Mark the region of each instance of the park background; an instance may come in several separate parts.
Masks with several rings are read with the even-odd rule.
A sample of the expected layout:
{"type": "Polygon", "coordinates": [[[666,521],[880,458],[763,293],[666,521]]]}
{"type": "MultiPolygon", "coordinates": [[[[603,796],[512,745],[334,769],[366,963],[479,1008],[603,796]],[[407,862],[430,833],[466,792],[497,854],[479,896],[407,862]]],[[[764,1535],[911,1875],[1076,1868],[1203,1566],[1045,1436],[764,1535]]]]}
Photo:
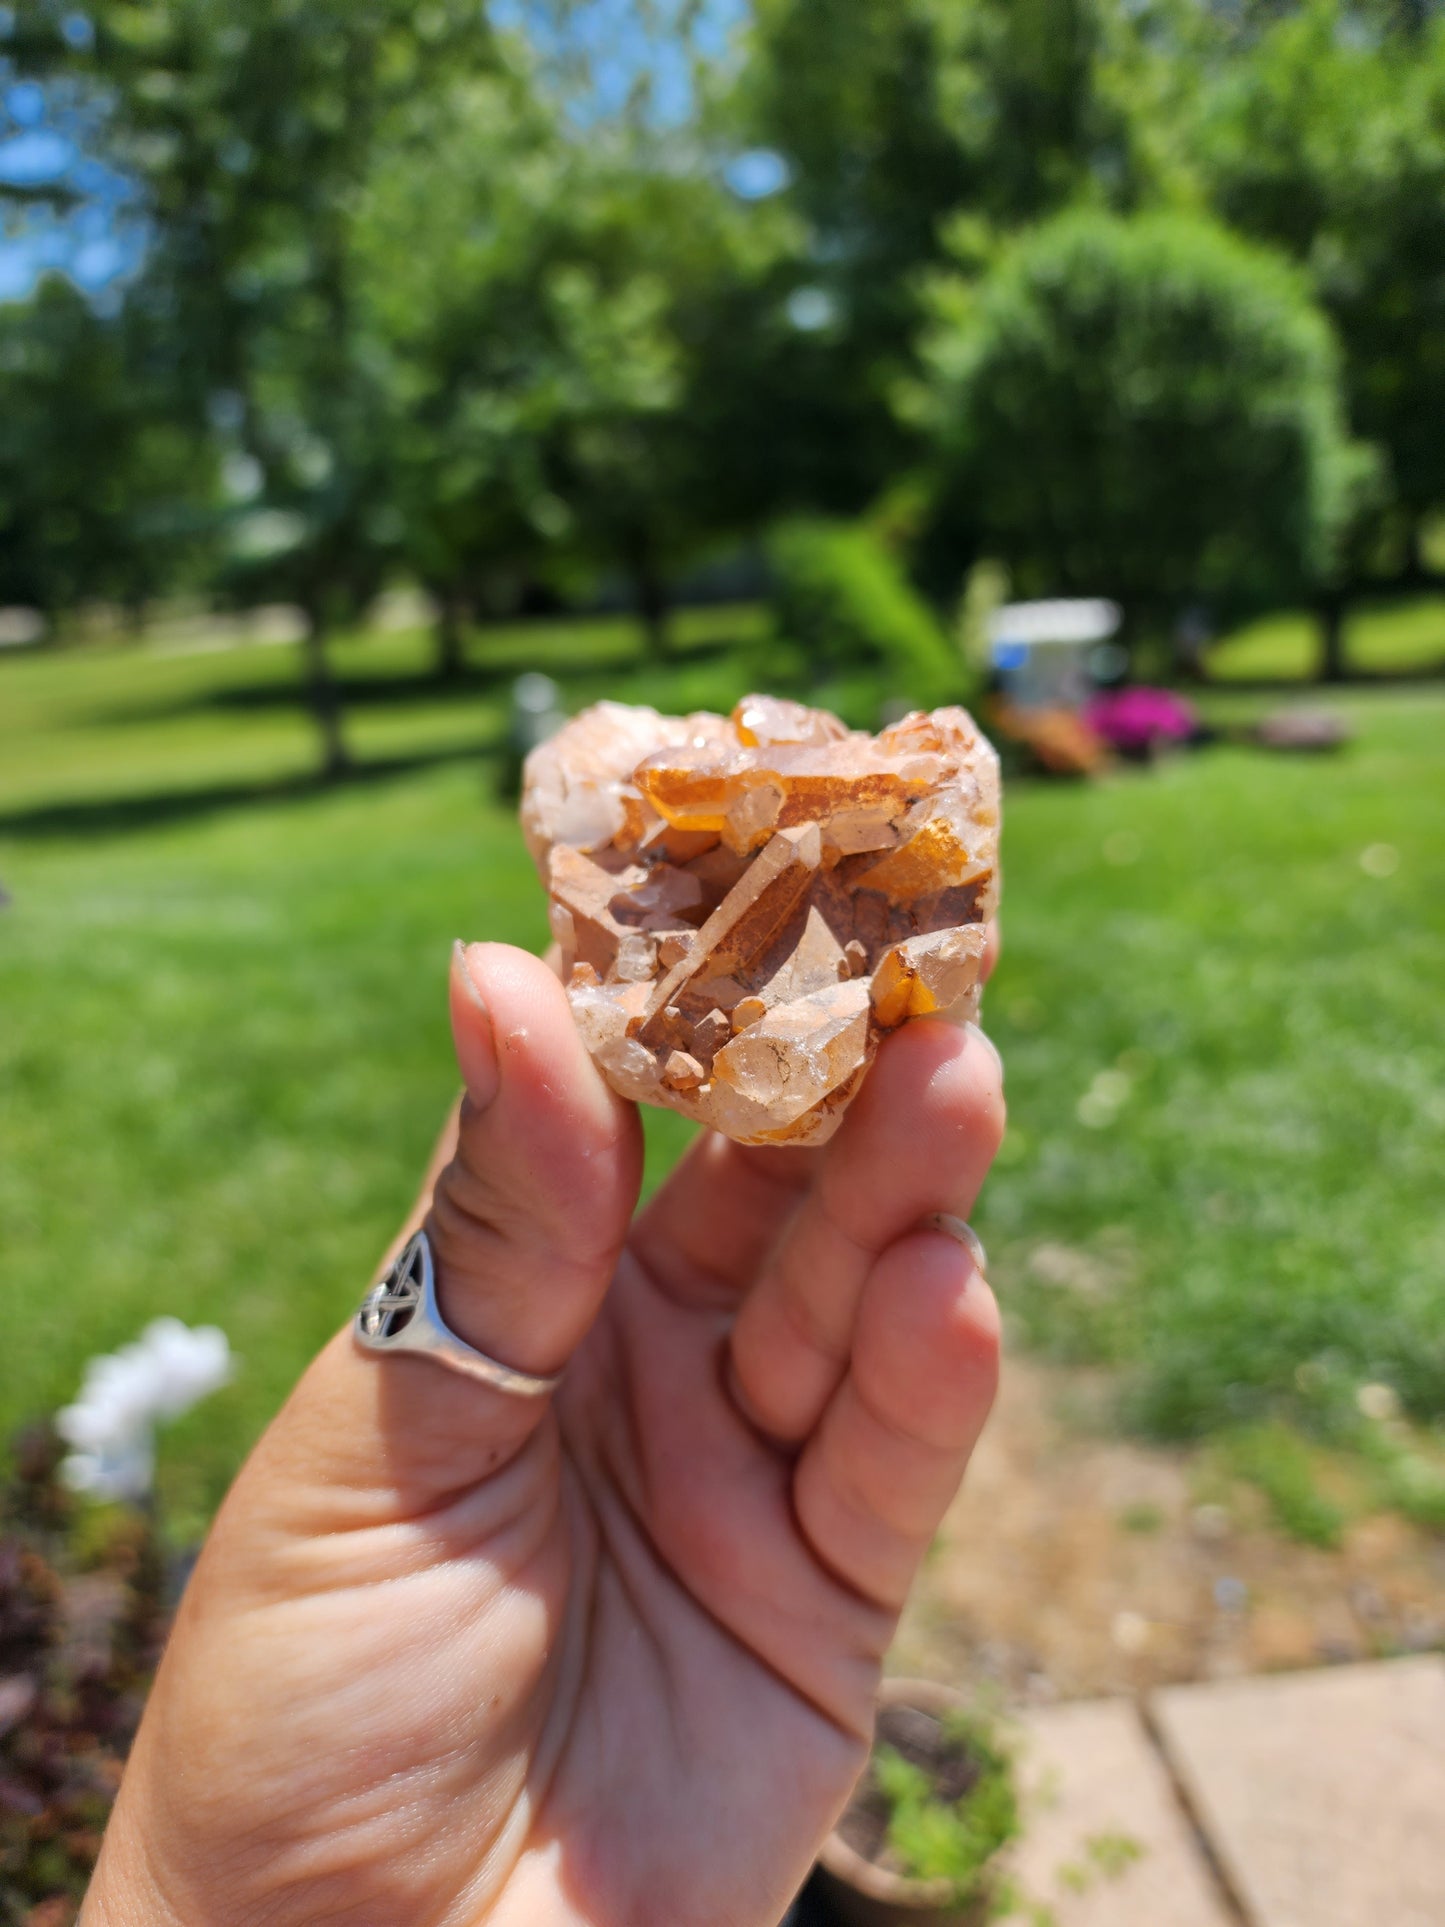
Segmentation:
{"type": "MultiPolygon", "coordinates": [[[[915,1639],[1020,1689],[1078,1691],[1191,1674],[1228,1651],[1251,1666],[1445,1644],[1445,769],[1445,21],[1426,0],[753,0],[114,0],[0,5],[0,1159],[6,1318],[0,1416],[5,1431],[72,1399],[86,1362],[163,1313],[224,1327],[238,1360],[232,1382],[163,1437],[157,1499],[172,1544],[192,1543],[303,1363],[345,1316],[404,1211],[454,1087],[442,992],[452,938],[546,941],[545,901],[515,829],[515,678],[543,672],[569,711],[597,698],[725,708],[754,686],[809,698],[873,727],[890,704],[990,700],[981,625],[1005,595],[1113,596],[1133,676],[1188,687],[1211,743],[1069,783],[1016,767],[1006,802],[1005,952],[984,1016],[1007,1061],[1011,1129],[977,1215],[1021,1373],[1019,1506],[1093,1507],[1083,1563],[1032,1576],[1094,1641],[1035,1624],[1033,1597],[986,1598],[945,1550],[915,1639]],[[1304,698],[1348,735],[1331,755],[1269,756],[1248,733],[1261,715],[1304,698]]],[[[648,1115],[650,1183],[686,1140],[679,1119],[648,1115]]]]}

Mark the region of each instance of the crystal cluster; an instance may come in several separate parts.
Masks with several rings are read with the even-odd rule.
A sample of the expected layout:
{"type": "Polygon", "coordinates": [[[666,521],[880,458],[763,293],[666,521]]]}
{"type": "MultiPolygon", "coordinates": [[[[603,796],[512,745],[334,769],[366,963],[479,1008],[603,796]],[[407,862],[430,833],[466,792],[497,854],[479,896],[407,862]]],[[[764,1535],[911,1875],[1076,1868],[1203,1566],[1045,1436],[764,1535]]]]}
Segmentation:
{"type": "Polygon", "coordinates": [[[547,890],[569,998],[585,1044],[614,1088],[628,1098],[671,1107],[744,1143],[817,1144],[829,1137],[859,1087],[882,1034],[915,1017],[937,1014],[961,1021],[976,1014],[986,925],[997,905],[999,809],[997,757],[963,709],[912,714],[873,737],[797,703],[753,695],[727,718],[705,713],[673,719],[648,708],[601,703],[580,714],[526,760],[522,828],[547,890]]]}

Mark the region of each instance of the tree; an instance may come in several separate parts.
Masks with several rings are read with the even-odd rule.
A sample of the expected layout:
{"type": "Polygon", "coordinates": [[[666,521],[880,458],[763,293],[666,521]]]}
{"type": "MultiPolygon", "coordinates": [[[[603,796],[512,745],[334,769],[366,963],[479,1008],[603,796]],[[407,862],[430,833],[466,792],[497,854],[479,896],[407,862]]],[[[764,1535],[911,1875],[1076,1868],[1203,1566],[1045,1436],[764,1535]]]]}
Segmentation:
{"type": "MultiPolygon", "coordinates": [[[[704,545],[758,528],[776,506],[810,486],[800,471],[844,467],[847,457],[788,427],[823,394],[819,360],[786,316],[797,224],[775,209],[746,207],[725,192],[699,156],[633,133],[586,141],[516,76],[457,93],[449,115],[377,173],[360,233],[366,266],[361,289],[390,367],[385,383],[396,406],[391,434],[407,556],[453,621],[518,572],[556,567],[619,573],[630,581],[654,654],[665,652],[668,578],[704,545]]],[[[449,670],[455,655],[445,640],[438,661],[449,670]]]]}
{"type": "Polygon", "coordinates": [[[1139,626],[1158,625],[1170,609],[1199,596],[1278,593],[1327,580],[1338,536],[1362,471],[1362,455],[1345,436],[1332,338],[1296,270],[1207,222],[1160,214],[1129,218],[1075,211],[1025,233],[1006,246],[981,284],[955,278],[937,286],[926,354],[932,377],[922,401],[937,450],[936,538],[952,544],[961,568],[972,553],[998,554],[1026,589],[1118,595],[1139,626]]]}
{"type": "Polygon", "coordinates": [[[454,95],[439,125],[435,117],[380,168],[358,233],[361,255],[359,291],[384,360],[403,549],[443,611],[439,668],[454,674],[459,618],[487,601],[489,588],[565,554],[624,569],[642,584],[641,604],[654,636],[662,619],[655,558],[667,549],[666,457],[657,430],[678,406],[678,356],[667,325],[668,280],[648,270],[628,181],[611,202],[611,177],[509,76],[454,95]]]}
{"type": "Polygon", "coordinates": [[[338,774],[349,762],[325,642],[332,627],[358,613],[379,586],[396,551],[397,529],[377,385],[378,363],[356,292],[355,220],[376,155],[396,121],[468,72],[488,69],[494,61],[493,37],[475,0],[313,0],[137,0],[96,10],[88,42],[66,34],[64,11],[46,2],[27,23],[23,50],[35,69],[91,89],[102,107],[105,157],[143,187],[152,235],[139,295],[172,315],[178,353],[173,376],[256,469],[259,507],[288,535],[265,555],[265,581],[297,597],[307,617],[308,695],[322,734],[326,773],[338,774]]]}
{"type": "Polygon", "coordinates": [[[200,426],[177,411],[168,378],[166,347],[140,311],[104,319],[69,282],[51,274],[28,301],[0,307],[0,603],[22,603],[39,609],[51,624],[88,602],[113,601],[136,613],[152,595],[200,580],[210,556],[218,487],[214,452],[200,426]]]}
{"type": "Polygon", "coordinates": [[[1196,149],[1209,191],[1221,215],[1241,230],[1284,248],[1305,266],[1342,343],[1349,412],[1354,429],[1382,449],[1387,462],[1384,526],[1375,528],[1375,569],[1394,555],[1392,572],[1405,579],[1421,574],[1421,530],[1445,505],[1445,350],[1445,33],[1445,22],[1426,23],[1424,9],[1350,8],[1335,0],[1312,0],[1272,23],[1222,61],[1196,115],[1196,149]]]}
{"type": "Polygon", "coordinates": [[[835,318],[828,339],[832,394],[853,399],[847,442],[855,464],[868,457],[869,492],[876,492],[916,451],[891,404],[896,381],[912,372],[926,276],[947,260],[950,233],[964,220],[986,239],[1080,199],[1127,207],[1148,191],[1162,169],[1145,111],[1159,90],[1154,62],[1128,8],[1111,0],[758,0],[751,55],[734,112],[753,137],[784,156],[793,178],[788,198],[808,228],[799,264],[835,318]]]}

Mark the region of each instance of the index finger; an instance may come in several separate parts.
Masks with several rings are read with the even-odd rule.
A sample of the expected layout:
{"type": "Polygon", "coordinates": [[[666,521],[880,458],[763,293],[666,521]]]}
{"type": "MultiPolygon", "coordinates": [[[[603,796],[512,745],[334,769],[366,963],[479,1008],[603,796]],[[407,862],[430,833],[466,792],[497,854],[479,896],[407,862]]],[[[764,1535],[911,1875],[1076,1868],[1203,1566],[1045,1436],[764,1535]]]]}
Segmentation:
{"type": "MultiPolygon", "coordinates": [[[[831,1145],[810,1149],[739,1145],[711,1132],[699,1136],[638,1220],[631,1246],[661,1289],[678,1302],[728,1308],[750,1288],[790,1224],[830,1155],[837,1161],[831,1145]]],[[[985,980],[995,967],[1001,946],[998,920],[991,922],[980,974],[985,980]]]]}

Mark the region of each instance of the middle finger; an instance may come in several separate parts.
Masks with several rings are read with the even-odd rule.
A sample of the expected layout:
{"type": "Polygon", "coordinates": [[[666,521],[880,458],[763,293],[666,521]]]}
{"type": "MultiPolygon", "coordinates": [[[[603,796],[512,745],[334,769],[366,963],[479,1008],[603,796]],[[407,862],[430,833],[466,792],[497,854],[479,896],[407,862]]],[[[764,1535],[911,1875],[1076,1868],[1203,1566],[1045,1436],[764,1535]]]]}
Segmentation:
{"type": "Polygon", "coordinates": [[[909,1025],[887,1040],[857,1102],[824,1152],[816,1178],[740,1309],[730,1340],[734,1386],[749,1417],[772,1438],[795,1444],[810,1435],[846,1370],[862,1285],[881,1251],[938,1212],[967,1218],[1002,1138],[1004,1119],[1001,1067],[995,1049],[977,1028],[932,1020],[909,1025]]]}

